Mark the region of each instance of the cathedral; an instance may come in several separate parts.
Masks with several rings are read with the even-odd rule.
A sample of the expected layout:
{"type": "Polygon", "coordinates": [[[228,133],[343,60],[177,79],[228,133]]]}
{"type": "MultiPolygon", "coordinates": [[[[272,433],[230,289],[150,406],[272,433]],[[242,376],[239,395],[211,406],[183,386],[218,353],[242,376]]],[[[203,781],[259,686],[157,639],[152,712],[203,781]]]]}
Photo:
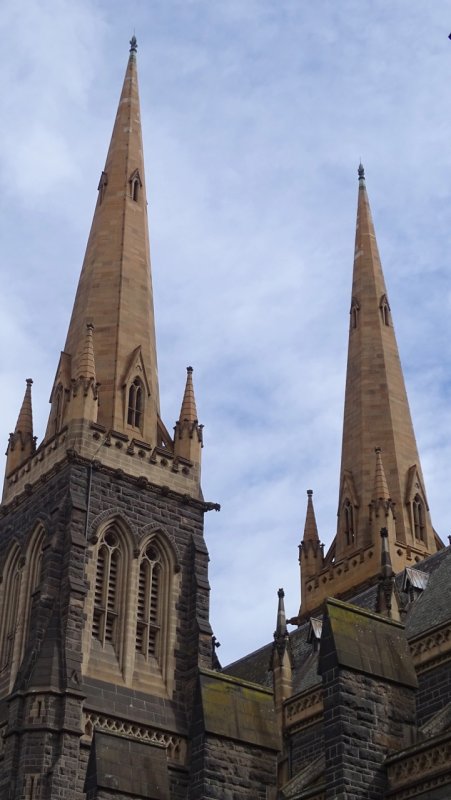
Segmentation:
{"type": "Polygon", "coordinates": [[[297,616],[286,619],[283,589],[279,589],[273,642],[226,667],[220,666],[209,618],[208,553],[203,534],[204,514],[219,508],[204,500],[201,487],[202,426],[197,416],[192,367],[188,367],[179,416],[172,436],[161,419],[137,69],[137,42],[133,36],[120,99],[64,347],[56,365],[46,436],[38,444],[33,432],[32,381],[28,379],[15,430],[9,436],[0,521],[0,800],[408,800],[448,800],[451,796],[451,553],[434,531],[401,368],[388,293],[379,256],[362,164],[358,166],[357,215],[336,536],[326,553],[317,531],[312,491],[308,491],[304,533],[299,546],[300,596],[297,616]]]}

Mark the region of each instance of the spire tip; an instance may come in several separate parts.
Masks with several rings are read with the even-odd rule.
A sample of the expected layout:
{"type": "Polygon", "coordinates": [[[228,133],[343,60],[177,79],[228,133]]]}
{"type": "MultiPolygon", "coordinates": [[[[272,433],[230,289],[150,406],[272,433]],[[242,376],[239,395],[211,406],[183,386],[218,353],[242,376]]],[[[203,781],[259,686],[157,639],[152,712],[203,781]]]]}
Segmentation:
{"type": "Polygon", "coordinates": [[[360,161],[358,169],[358,175],[359,181],[364,181],[365,179],[365,173],[363,165],[361,161],[360,161]]]}
{"type": "Polygon", "coordinates": [[[130,53],[136,53],[137,51],[137,39],[134,33],[130,41],[130,53]]]}

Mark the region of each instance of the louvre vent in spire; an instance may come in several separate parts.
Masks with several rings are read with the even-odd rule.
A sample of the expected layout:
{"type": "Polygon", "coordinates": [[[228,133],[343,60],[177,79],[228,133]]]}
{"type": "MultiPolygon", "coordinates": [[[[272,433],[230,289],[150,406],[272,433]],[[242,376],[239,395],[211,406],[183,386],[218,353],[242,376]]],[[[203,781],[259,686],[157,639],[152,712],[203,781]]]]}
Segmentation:
{"type": "Polygon", "coordinates": [[[358,325],[360,306],[357,300],[354,296],[351,301],[350,318],[350,323],[351,329],[357,329],[358,325]]]}
{"type": "Polygon", "coordinates": [[[390,310],[390,306],[386,294],[383,294],[380,301],[379,305],[383,324],[386,326],[390,326],[391,319],[390,310]]]}
{"type": "Polygon", "coordinates": [[[140,196],[140,192],[142,187],[142,182],[138,168],[132,174],[129,179],[130,191],[130,195],[133,200],[137,202],[140,196]]]}

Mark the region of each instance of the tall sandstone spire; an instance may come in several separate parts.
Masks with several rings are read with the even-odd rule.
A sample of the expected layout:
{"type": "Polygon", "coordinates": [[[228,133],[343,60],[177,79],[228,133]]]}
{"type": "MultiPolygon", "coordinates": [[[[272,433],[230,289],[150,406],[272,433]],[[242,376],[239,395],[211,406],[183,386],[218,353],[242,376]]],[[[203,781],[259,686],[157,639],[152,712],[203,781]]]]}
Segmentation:
{"type": "MultiPolygon", "coordinates": [[[[99,182],[98,197],[64,350],[65,358],[70,357],[71,373],[78,372],[78,362],[82,357],[87,324],[94,324],[96,378],[99,384],[99,405],[97,422],[107,429],[129,434],[138,433],[139,437],[154,445],[158,442],[159,398],[154,317],[151,279],[145,180],[136,56],[137,43],[133,37],[124,81],[106,162],[99,182]]],[[[53,401],[47,437],[54,434],[55,405],[53,401]]]]}
{"type": "Polygon", "coordinates": [[[61,354],[50,398],[51,407],[46,433],[36,452],[29,447],[20,451],[11,443],[3,499],[6,503],[63,458],[63,454],[122,471],[126,474],[197,498],[201,498],[200,475],[202,426],[198,423],[190,370],[181,419],[177,422],[176,444],[160,418],[158,377],[144,163],[137,70],[137,42],[133,37],[107,157],[98,186],[98,195],[64,349],[61,354]]]}
{"type": "Polygon", "coordinates": [[[352,290],[339,493],[337,534],[325,559],[323,569],[313,577],[303,574],[305,585],[302,592],[301,614],[314,608],[328,595],[344,595],[361,584],[375,579],[379,568],[381,543],[377,528],[378,521],[375,517],[376,502],[384,501],[394,518],[393,531],[387,544],[395,571],[436,551],[441,544],[432,527],[419,457],[406,392],[388,297],[383,274],[365,182],[364,169],[360,164],[356,236],[352,290]],[[377,450],[376,481],[374,466],[374,451],[377,450]],[[383,485],[383,497],[374,497],[383,485]]]}

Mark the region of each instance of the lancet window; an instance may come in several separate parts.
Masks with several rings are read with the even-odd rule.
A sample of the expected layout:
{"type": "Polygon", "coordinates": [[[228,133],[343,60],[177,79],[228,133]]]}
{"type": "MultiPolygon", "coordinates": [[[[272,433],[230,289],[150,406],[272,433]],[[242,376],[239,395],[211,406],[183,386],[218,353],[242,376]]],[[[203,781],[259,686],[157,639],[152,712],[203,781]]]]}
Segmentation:
{"type": "Polygon", "coordinates": [[[357,300],[354,296],[352,299],[350,313],[350,321],[351,329],[356,329],[358,325],[358,320],[360,307],[357,300]]]}
{"type": "Polygon", "coordinates": [[[3,612],[0,628],[0,677],[4,669],[9,671],[9,681],[11,686],[21,661],[30,631],[31,615],[34,595],[40,587],[41,579],[43,543],[45,531],[40,524],[32,534],[25,557],[18,544],[14,545],[6,565],[2,583],[2,592],[0,598],[0,606],[3,612]]]}
{"type": "Polygon", "coordinates": [[[12,660],[17,624],[19,617],[19,605],[23,563],[20,556],[20,549],[17,544],[10,555],[3,578],[3,594],[2,599],[3,617],[3,621],[0,639],[0,672],[10,666],[12,660]]]}
{"type": "Polygon", "coordinates": [[[63,406],[63,388],[60,384],[56,391],[55,406],[54,429],[55,436],[60,430],[62,426],[63,406]]]}
{"type": "Polygon", "coordinates": [[[382,321],[385,326],[390,326],[390,308],[387,297],[384,293],[381,299],[380,304],[380,310],[382,318],[382,321]]]}
{"type": "Polygon", "coordinates": [[[119,623],[121,607],[121,593],[122,571],[124,556],[122,542],[116,530],[110,528],[105,534],[98,550],[95,579],[94,600],[94,610],[92,630],[92,636],[99,641],[103,648],[107,644],[111,644],[117,651],[119,642],[119,623]]]}
{"type": "Polygon", "coordinates": [[[130,385],[128,395],[128,406],[127,421],[129,425],[137,428],[141,428],[144,408],[144,388],[140,378],[135,378],[132,384],[130,385]]]}
{"type": "Polygon", "coordinates": [[[415,539],[419,541],[425,541],[425,515],[423,502],[419,494],[416,494],[412,502],[412,507],[415,539]]]}
{"type": "Polygon", "coordinates": [[[142,182],[138,170],[135,170],[132,174],[129,180],[130,188],[130,195],[133,201],[137,202],[140,194],[140,190],[142,186],[142,182]]]}
{"type": "Polygon", "coordinates": [[[351,502],[347,498],[344,503],[343,509],[344,515],[344,530],[346,542],[347,546],[355,542],[354,516],[354,511],[351,502]]]}
{"type": "Polygon", "coordinates": [[[153,657],[158,658],[160,642],[160,628],[162,576],[162,562],[161,555],[155,544],[151,543],[146,548],[141,558],[139,568],[137,614],[135,648],[140,653],[148,660],[153,657]]]}

